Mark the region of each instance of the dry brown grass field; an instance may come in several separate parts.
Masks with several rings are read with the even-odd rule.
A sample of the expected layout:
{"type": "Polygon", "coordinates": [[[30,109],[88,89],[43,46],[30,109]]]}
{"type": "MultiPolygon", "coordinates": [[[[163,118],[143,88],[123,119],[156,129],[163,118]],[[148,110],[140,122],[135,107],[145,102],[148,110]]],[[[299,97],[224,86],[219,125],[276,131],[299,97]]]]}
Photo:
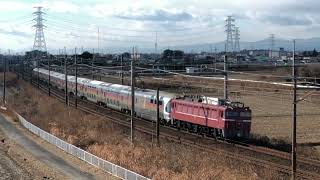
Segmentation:
{"type": "MultiPolygon", "coordinates": [[[[239,101],[250,107],[253,113],[252,126],[252,133],[270,137],[273,138],[290,139],[291,135],[292,98],[292,91],[289,87],[274,86],[267,84],[260,84],[233,82],[229,82],[229,98],[233,101],[239,101]]],[[[315,92],[298,103],[298,124],[297,128],[298,143],[316,143],[320,142],[318,138],[320,135],[320,92],[315,92]]],[[[145,84],[151,83],[154,87],[166,85],[169,86],[179,87],[179,82],[181,87],[185,86],[187,88],[172,88],[170,91],[182,94],[192,94],[196,93],[200,95],[205,95],[217,97],[223,97],[223,81],[213,80],[201,80],[194,78],[171,77],[166,79],[165,77],[157,81],[147,78],[144,79],[145,84]]],[[[311,92],[309,91],[298,91],[298,97],[302,97],[311,92]]]]}
{"type": "Polygon", "coordinates": [[[8,101],[10,107],[17,110],[19,113],[36,125],[49,132],[94,154],[107,160],[145,175],[154,179],[279,179],[286,178],[275,172],[267,169],[263,169],[227,158],[220,154],[214,154],[200,151],[200,150],[163,140],[160,147],[158,147],[151,143],[150,137],[146,137],[146,135],[137,133],[137,139],[134,147],[129,141],[128,130],[113,124],[110,121],[67,107],[62,103],[53,98],[49,97],[44,93],[37,90],[26,82],[18,81],[18,83],[10,89],[15,89],[8,101]]]}
{"type": "MultiPolygon", "coordinates": [[[[242,82],[237,82],[231,81],[229,84],[229,96],[232,101],[239,101],[250,107],[253,113],[252,126],[252,133],[263,136],[267,136],[271,138],[277,138],[289,141],[291,137],[292,101],[292,88],[267,84],[262,84],[242,82]]],[[[223,80],[218,80],[204,79],[176,76],[162,77],[157,78],[147,77],[141,77],[137,79],[137,85],[141,87],[150,88],[155,88],[159,87],[172,92],[182,94],[191,94],[206,95],[216,97],[223,97],[223,80]]],[[[305,100],[298,103],[297,133],[298,143],[320,143],[319,137],[320,135],[320,92],[318,91],[305,98],[305,100]]],[[[119,83],[119,77],[108,77],[101,79],[108,82],[119,83]]],[[[299,90],[298,93],[298,97],[303,97],[311,91],[304,90],[306,91],[299,90]]],[[[289,72],[286,70],[278,70],[273,72],[278,75],[284,75],[289,72]]],[[[124,82],[128,84],[128,79],[124,82]]]]}

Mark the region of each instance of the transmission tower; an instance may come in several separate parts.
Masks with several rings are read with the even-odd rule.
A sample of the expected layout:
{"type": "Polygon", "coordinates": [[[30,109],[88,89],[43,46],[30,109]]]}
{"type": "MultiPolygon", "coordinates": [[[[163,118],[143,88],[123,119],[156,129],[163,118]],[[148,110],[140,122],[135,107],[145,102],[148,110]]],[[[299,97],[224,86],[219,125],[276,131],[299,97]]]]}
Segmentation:
{"type": "Polygon", "coordinates": [[[236,52],[240,52],[240,34],[239,27],[235,27],[235,40],[234,51],[236,52]]]}
{"type": "Polygon", "coordinates": [[[36,23],[36,24],[32,26],[36,28],[36,32],[35,34],[33,50],[45,51],[45,52],[47,51],[45,39],[43,30],[45,26],[43,24],[44,19],[43,19],[42,15],[46,13],[42,12],[42,7],[34,7],[38,10],[32,14],[36,17],[33,19],[36,23]]]}
{"type": "Polygon", "coordinates": [[[274,49],[275,43],[275,35],[274,34],[270,34],[270,55],[272,58],[274,49]]]}
{"type": "Polygon", "coordinates": [[[156,32],[155,46],[155,54],[157,54],[158,48],[158,32],[156,32]]]}
{"type": "Polygon", "coordinates": [[[235,21],[232,16],[228,16],[226,20],[225,19],[226,23],[226,26],[225,24],[226,29],[225,31],[227,36],[226,37],[226,52],[232,52],[234,47],[233,44],[233,39],[234,25],[234,21],[235,21]]]}

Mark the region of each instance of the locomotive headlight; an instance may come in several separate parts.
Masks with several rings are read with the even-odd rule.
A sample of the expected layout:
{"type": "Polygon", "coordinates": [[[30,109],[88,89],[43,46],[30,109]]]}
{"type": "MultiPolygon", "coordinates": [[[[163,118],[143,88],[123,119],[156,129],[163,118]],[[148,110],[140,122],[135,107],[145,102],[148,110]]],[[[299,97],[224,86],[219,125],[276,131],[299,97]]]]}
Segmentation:
{"type": "Polygon", "coordinates": [[[237,134],[237,137],[240,137],[241,135],[241,133],[239,131],[237,134]]]}

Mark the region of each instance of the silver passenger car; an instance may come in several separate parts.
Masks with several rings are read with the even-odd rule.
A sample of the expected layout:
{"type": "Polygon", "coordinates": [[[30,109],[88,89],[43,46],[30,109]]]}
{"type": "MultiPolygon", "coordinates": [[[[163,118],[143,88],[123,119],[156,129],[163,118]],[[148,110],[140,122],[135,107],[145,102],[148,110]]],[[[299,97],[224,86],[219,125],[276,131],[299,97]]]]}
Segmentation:
{"type": "MultiPolygon", "coordinates": [[[[88,100],[113,109],[129,113],[131,109],[131,87],[124,85],[114,84],[83,78],[78,78],[78,96],[82,98],[86,98],[88,100]]],[[[135,88],[135,112],[138,117],[144,118],[150,120],[156,120],[157,101],[156,100],[156,90],[135,88]]],[[[159,101],[160,109],[159,107],[160,118],[168,122],[171,120],[170,114],[171,106],[171,100],[177,96],[174,94],[161,91],[159,93],[159,101]]],[[[63,90],[65,89],[65,75],[57,72],[52,71],[50,72],[51,80],[51,85],[63,90]]],[[[68,93],[75,95],[75,76],[68,75],[68,93]]],[[[49,71],[45,69],[39,69],[35,68],[34,70],[35,74],[39,72],[41,74],[40,78],[48,82],[49,71]]]]}

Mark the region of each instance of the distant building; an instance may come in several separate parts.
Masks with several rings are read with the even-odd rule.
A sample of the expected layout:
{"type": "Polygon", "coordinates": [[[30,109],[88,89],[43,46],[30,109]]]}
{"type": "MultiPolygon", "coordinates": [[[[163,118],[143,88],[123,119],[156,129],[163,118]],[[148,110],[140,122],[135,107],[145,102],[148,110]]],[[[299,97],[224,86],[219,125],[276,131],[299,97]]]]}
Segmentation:
{"type": "Polygon", "coordinates": [[[186,73],[190,74],[194,73],[202,71],[200,70],[202,69],[195,67],[186,67],[185,70],[186,68],[186,73]]]}
{"type": "Polygon", "coordinates": [[[269,51],[269,53],[268,57],[273,58],[279,58],[280,56],[280,51],[269,51]]]}
{"type": "Polygon", "coordinates": [[[269,50],[245,50],[248,51],[247,54],[247,55],[254,56],[267,56],[265,57],[269,56],[269,50]]]}

